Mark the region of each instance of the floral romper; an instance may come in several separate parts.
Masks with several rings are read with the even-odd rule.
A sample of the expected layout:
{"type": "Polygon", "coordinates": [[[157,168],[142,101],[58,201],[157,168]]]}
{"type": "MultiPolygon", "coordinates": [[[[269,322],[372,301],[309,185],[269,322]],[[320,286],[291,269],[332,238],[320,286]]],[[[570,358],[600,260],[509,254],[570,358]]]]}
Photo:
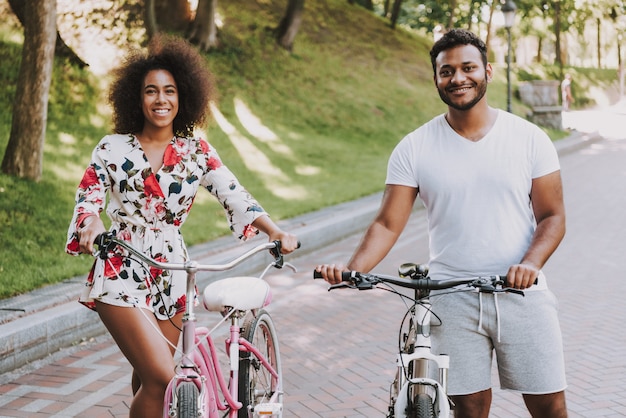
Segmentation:
{"type": "MultiPolygon", "coordinates": [[[[202,138],[174,138],[165,150],[163,166],[154,174],[137,138],[133,135],[114,134],[104,137],[94,150],[91,161],[76,192],[76,204],[68,232],[66,251],[72,255],[80,254],[77,228],[86,217],[103,211],[108,193],[107,214],[112,222],[111,229],[117,233],[118,238],[125,240],[151,257],[164,262],[181,263],[189,258],[180,230],[190,210],[199,186],[203,186],[217,198],[224,207],[232,232],[240,239],[244,240],[257,234],[258,230],[251,225],[255,219],[266,213],[240,184],[235,176],[221,161],[216,151],[202,138]]],[[[185,309],[186,272],[182,271],[166,271],[145,267],[142,263],[123,256],[121,249],[106,261],[97,257],[78,301],[95,310],[94,299],[112,305],[142,307],[151,310],[160,319],[165,319],[185,309]]]]}

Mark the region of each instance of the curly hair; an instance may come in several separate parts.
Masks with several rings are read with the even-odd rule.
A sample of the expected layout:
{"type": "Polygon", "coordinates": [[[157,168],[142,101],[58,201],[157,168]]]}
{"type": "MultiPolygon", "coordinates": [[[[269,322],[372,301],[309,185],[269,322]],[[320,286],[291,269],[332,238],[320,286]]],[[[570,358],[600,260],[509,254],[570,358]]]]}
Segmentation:
{"type": "Polygon", "coordinates": [[[433,71],[436,75],[436,58],[441,52],[458,46],[467,45],[473,45],[479,50],[484,65],[486,66],[488,61],[487,58],[487,48],[485,43],[475,34],[467,30],[456,28],[458,29],[451,29],[440,38],[433,46],[430,52],[430,55],[433,71]]]}
{"type": "Polygon", "coordinates": [[[193,46],[184,40],[173,36],[157,35],[151,40],[146,51],[133,50],[129,53],[121,66],[113,71],[114,78],[109,90],[109,102],[113,109],[114,133],[138,133],[143,129],[145,120],[142,109],[142,97],[141,93],[145,77],[151,70],[166,70],[171,73],[176,83],[179,97],[179,109],[173,123],[174,133],[178,136],[187,137],[193,135],[194,126],[202,124],[210,114],[208,103],[213,98],[214,90],[213,78],[204,59],[193,46]]]}

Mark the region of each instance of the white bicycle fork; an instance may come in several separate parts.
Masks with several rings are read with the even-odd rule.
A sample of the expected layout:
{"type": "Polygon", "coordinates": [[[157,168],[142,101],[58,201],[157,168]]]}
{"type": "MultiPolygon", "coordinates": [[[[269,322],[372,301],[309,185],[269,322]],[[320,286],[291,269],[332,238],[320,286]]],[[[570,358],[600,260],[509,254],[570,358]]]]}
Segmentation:
{"type": "Polygon", "coordinates": [[[430,326],[431,322],[431,305],[427,300],[416,305],[414,319],[415,323],[407,337],[406,347],[414,340],[414,351],[410,353],[399,353],[397,360],[397,369],[399,393],[395,403],[394,410],[395,418],[406,418],[406,409],[410,399],[414,399],[419,393],[425,393],[432,399],[436,418],[450,418],[450,405],[447,395],[447,383],[449,364],[449,356],[444,354],[436,355],[431,352],[430,326]],[[430,378],[430,368],[435,365],[438,369],[439,375],[439,381],[430,378]],[[412,376],[407,379],[406,368],[412,363],[412,376]]]}

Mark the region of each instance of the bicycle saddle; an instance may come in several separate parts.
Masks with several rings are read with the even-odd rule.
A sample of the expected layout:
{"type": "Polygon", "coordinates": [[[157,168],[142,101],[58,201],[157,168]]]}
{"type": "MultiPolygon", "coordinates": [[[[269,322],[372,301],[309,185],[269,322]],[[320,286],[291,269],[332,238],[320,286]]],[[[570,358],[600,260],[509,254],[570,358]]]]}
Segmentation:
{"type": "Polygon", "coordinates": [[[266,306],[270,304],[272,296],[270,287],[264,280],[254,277],[241,276],[222,279],[209,284],[204,290],[202,299],[204,307],[209,311],[216,312],[222,312],[229,308],[233,308],[237,310],[245,310],[258,309],[266,306]]]}

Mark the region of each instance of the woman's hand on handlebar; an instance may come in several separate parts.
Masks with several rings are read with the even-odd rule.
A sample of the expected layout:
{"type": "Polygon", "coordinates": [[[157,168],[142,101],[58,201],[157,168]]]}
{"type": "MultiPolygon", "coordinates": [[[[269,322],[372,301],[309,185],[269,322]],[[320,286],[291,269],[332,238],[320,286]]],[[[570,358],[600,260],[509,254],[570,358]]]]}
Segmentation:
{"type": "Polygon", "coordinates": [[[322,278],[330,284],[333,285],[338,284],[342,282],[342,272],[349,271],[343,264],[325,264],[321,265],[317,265],[314,270],[321,274],[322,278]]]}
{"type": "Polygon", "coordinates": [[[279,229],[278,231],[269,235],[269,241],[279,241],[281,244],[280,248],[282,254],[288,254],[300,247],[300,243],[295,235],[285,232],[279,229]]]}
{"type": "Polygon", "coordinates": [[[81,252],[87,254],[94,254],[94,243],[97,237],[102,233],[107,232],[102,221],[98,215],[94,215],[88,217],[83,220],[82,224],[77,230],[79,241],[79,247],[81,252]]]}
{"type": "Polygon", "coordinates": [[[296,236],[286,232],[281,229],[266,215],[261,215],[251,224],[256,228],[268,235],[270,242],[277,241],[281,242],[281,254],[288,254],[299,248],[300,244],[296,236]]]}

